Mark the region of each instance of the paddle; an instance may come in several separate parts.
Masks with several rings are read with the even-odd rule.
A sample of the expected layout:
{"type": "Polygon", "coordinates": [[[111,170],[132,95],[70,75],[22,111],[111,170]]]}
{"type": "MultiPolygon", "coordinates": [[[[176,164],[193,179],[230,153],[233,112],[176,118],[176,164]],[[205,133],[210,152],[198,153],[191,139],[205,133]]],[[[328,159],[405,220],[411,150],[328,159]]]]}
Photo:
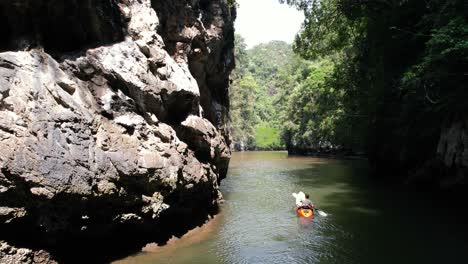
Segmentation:
{"type": "Polygon", "coordinates": [[[324,217],[328,216],[328,214],[321,210],[317,208],[315,208],[315,209],[320,216],[324,217]]]}
{"type": "MultiPolygon", "coordinates": [[[[292,196],[296,199],[296,205],[300,205],[301,204],[301,200],[305,199],[305,197],[304,193],[300,192],[299,194],[293,193],[292,192],[292,196]]],[[[320,216],[324,217],[328,216],[328,214],[321,210],[317,208],[314,208],[314,209],[320,216]]]]}

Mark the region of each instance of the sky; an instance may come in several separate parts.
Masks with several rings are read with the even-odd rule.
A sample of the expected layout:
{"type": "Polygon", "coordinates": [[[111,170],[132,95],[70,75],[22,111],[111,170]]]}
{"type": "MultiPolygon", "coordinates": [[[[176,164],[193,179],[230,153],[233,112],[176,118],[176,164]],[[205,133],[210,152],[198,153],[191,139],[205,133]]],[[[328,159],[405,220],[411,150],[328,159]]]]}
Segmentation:
{"type": "Polygon", "coordinates": [[[299,30],[304,19],[303,13],[296,10],[296,9],[285,4],[280,4],[278,0],[237,0],[236,2],[239,4],[237,18],[235,24],[236,32],[244,37],[248,48],[250,48],[258,44],[268,42],[272,40],[281,40],[292,43],[296,34],[299,30]]]}

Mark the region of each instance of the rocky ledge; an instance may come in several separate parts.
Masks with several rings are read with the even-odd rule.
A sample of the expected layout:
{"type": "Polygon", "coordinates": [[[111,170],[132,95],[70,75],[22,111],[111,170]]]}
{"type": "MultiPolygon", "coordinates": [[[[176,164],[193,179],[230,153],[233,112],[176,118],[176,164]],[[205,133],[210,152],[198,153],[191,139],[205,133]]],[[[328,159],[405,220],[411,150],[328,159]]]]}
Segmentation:
{"type": "Polygon", "coordinates": [[[228,96],[229,74],[233,67],[233,24],[235,9],[225,0],[13,0],[0,2],[0,137],[0,241],[0,262],[22,261],[30,263],[81,262],[97,262],[106,261],[137,248],[149,241],[163,243],[172,235],[180,235],[215,212],[221,197],[218,184],[226,174],[230,157],[228,123],[228,96]]]}

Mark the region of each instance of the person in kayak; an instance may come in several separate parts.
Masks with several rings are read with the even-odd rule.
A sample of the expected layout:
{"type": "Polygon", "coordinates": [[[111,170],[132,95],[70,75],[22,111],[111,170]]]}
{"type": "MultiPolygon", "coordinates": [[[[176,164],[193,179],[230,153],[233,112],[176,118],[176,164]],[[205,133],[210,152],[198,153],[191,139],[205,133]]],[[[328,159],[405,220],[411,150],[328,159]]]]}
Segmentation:
{"type": "Polygon", "coordinates": [[[315,207],[311,201],[309,199],[309,194],[305,194],[305,199],[302,200],[302,203],[301,208],[305,208],[314,209],[315,207]]]}

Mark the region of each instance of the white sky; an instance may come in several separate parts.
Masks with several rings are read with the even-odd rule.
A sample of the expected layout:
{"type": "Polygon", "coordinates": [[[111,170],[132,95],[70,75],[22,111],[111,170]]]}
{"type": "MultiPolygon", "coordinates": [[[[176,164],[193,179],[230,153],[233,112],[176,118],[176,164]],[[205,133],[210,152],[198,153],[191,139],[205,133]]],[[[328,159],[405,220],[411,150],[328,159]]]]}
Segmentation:
{"type": "Polygon", "coordinates": [[[265,43],[274,40],[281,40],[292,43],[296,34],[299,30],[304,19],[304,15],[296,9],[285,4],[280,4],[278,0],[236,0],[239,5],[237,12],[237,18],[235,24],[236,32],[245,38],[248,48],[250,48],[260,43],[265,43]]]}

